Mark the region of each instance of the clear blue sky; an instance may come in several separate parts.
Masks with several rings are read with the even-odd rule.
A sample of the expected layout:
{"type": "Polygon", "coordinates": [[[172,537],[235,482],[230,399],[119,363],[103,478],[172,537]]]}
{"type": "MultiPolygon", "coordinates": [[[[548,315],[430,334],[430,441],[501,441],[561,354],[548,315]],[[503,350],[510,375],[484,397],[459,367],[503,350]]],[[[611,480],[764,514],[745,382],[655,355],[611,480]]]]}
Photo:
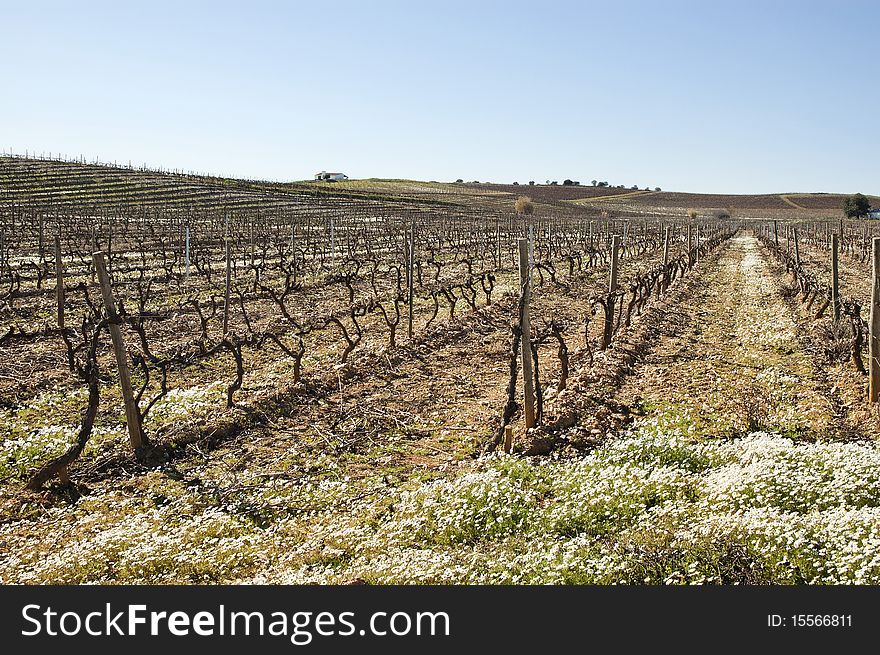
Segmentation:
{"type": "Polygon", "coordinates": [[[352,177],[402,177],[428,180],[535,181],[572,179],[705,192],[861,191],[880,195],[880,2],[683,2],[357,2],[330,0],[303,2],[229,2],[55,3],[0,0],[0,146],[3,150],[49,152],[248,177],[291,180],[309,178],[317,170],[343,171],[352,177]]]}

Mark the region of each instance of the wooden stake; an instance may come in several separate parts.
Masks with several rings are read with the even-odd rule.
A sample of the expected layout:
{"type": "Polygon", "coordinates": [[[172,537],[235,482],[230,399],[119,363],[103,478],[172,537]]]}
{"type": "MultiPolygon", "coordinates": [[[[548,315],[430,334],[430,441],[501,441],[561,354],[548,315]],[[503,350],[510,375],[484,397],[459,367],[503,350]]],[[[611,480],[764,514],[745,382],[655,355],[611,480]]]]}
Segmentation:
{"type": "Polygon", "coordinates": [[[687,231],[687,247],[688,267],[692,264],[691,252],[692,248],[692,227],[689,223],[687,231]]]}
{"type": "Polygon", "coordinates": [[[512,452],[513,436],[513,430],[512,426],[508,425],[505,428],[503,446],[503,452],[508,453],[508,454],[512,452]]]}
{"type": "Polygon", "coordinates": [[[611,253],[611,267],[609,281],[608,309],[606,313],[604,327],[602,345],[602,349],[607,348],[611,341],[614,321],[614,295],[617,289],[618,283],[618,266],[619,264],[618,253],[620,245],[620,236],[615,234],[612,238],[611,253]]]}
{"type": "Polygon", "coordinates": [[[665,229],[665,233],[663,249],[663,261],[664,271],[663,275],[658,283],[658,299],[662,292],[666,290],[668,282],[668,272],[665,271],[665,268],[668,264],[669,250],[669,246],[671,227],[667,226],[665,229]]]}
{"type": "Polygon", "coordinates": [[[255,219],[251,216],[249,230],[250,261],[250,265],[253,266],[255,259],[255,252],[254,233],[255,219]]]}
{"type": "Polygon", "coordinates": [[[223,320],[223,336],[226,336],[228,332],[228,324],[231,286],[231,260],[229,239],[227,236],[225,243],[226,274],[225,283],[224,307],[223,320]]]}
{"type": "Polygon", "coordinates": [[[119,371],[120,385],[124,401],[127,426],[131,444],[136,453],[144,446],[144,442],[140,418],[131,384],[127,355],[115,302],[109,277],[106,269],[105,256],[102,251],[93,252],[93,259],[102,294],[104,306],[109,322],[109,329],[119,371]]]}
{"type": "Polygon", "coordinates": [[[872,293],[869,328],[870,332],[869,339],[869,402],[876,403],[880,400],[880,237],[872,237],[872,293]]]}
{"type": "Polygon", "coordinates": [[[773,222],[774,238],[776,247],[778,248],[779,244],[778,231],[778,227],[777,222],[775,219],[773,222]]]}
{"type": "Polygon", "coordinates": [[[794,243],[795,251],[796,266],[800,268],[799,240],[798,242],[798,232],[797,228],[793,228],[794,243]]]}
{"type": "Polygon", "coordinates": [[[501,249],[500,226],[500,220],[496,218],[496,268],[500,269],[502,265],[501,263],[502,257],[501,249]]]}
{"type": "Polygon", "coordinates": [[[518,242],[519,256],[519,273],[522,292],[522,312],[520,317],[522,369],[523,373],[524,407],[525,426],[527,430],[536,425],[535,408],[534,378],[530,337],[530,317],[529,313],[530,291],[529,241],[521,238],[518,242]]]}
{"type": "Polygon", "coordinates": [[[188,281],[190,270],[190,227],[187,223],[185,230],[185,283],[188,283],[188,281]]]}
{"type": "Polygon", "coordinates": [[[45,253],[44,252],[44,214],[40,211],[39,218],[39,240],[38,249],[39,259],[43,262],[45,253]]]}
{"type": "Polygon", "coordinates": [[[57,311],[57,324],[60,329],[64,329],[65,325],[64,309],[65,307],[64,270],[62,257],[60,237],[56,236],[54,244],[55,248],[56,295],[57,311]]]}
{"type": "Polygon", "coordinates": [[[332,215],[330,218],[330,238],[331,260],[335,259],[336,246],[335,237],[335,223],[332,215]]]}
{"type": "Polygon", "coordinates": [[[291,263],[293,278],[293,282],[295,283],[297,279],[297,269],[296,246],[296,227],[295,223],[291,225],[290,249],[291,253],[291,263]]]}
{"type": "Polygon", "coordinates": [[[533,226],[531,223],[528,227],[528,252],[529,256],[528,260],[529,268],[529,280],[531,283],[531,272],[535,262],[534,255],[534,243],[533,226]]]}
{"type": "Polygon", "coordinates": [[[835,233],[831,238],[832,259],[831,264],[832,272],[832,295],[833,317],[835,324],[840,320],[841,306],[839,291],[838,259],[839,241],[839,235],[835,233]]]}
{"type": "Polygon", "coordinates": [[[613,293],[617,290],[618,284],[619,253],[620,245],[620,235],[613,235],[611,249],[611,266],[609,280],[609,292],[613,293]]]}
{"type": "Polygon", "coordinates": [[[408,337],[410,341],[413,337],[413,298],[414,276],[414,234],[415,224],[412,223],[409,237],[408,250],[407,274],[408,296],[408,337]]]}

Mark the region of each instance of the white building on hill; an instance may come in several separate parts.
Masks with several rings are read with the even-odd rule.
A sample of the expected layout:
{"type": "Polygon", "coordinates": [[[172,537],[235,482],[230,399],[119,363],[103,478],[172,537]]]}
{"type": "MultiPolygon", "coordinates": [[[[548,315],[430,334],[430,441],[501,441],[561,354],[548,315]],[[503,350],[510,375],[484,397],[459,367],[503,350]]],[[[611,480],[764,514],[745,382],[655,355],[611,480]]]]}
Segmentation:
{"type": "Polygon", "coordinates": [[[345,174],[341,173],[329,172],[324,171],[315,174],[315,181],[343,181],[349,179],[345,174]]]}

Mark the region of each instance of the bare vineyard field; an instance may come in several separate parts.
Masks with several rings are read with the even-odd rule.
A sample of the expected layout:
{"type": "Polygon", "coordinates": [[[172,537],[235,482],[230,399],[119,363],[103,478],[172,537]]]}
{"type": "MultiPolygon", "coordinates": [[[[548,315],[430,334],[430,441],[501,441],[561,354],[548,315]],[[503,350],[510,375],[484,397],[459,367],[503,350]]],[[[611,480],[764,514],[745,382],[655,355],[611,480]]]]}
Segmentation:
{"type": "Polygon", "coordinates": [[[3,582],[649,582],[875,582],[880,580],[880,456],[874,445],[877,415],[865,401],[866,321],[871,289],[868,249],[874,226],[838,220],[825,200],[792,195],[800,210],[778,196],[714,196],[570,187],[448,184],[381,180],[288,184],[9,157],[0,160],[0,575],[3,582]],[[528,306],[538,421],[525,430],[519,326],[528,306]],[[833,230],[841,238],[842,321],[831,324],[828,237],[833,230]],[[530,242],[528,304],[523,303],[519,241],[530,242]],[[519,194],[532,194],[536,212],[517,215],[512,205],[519,194]],[[126,408],[119,365],[130,370],[132,395],[126,408]],[[513,452],[505,452],[505,427],[512,428],[513,452]],[[613,265],[618,286],[608,288],[613,265]]]}

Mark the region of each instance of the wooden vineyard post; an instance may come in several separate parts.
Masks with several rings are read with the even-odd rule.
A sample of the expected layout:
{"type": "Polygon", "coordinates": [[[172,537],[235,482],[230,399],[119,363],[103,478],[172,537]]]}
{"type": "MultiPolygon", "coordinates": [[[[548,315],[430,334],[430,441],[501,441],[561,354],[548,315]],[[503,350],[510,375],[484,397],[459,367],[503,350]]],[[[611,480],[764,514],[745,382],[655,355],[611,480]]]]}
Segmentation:
{"type": "Polygon", "coordinates": [[[535,398],[530,331],[530,318],[529,314],[530,290],[529,241],[521,238],[518,242],[519,258],[519,273],[522,297],[521,304],[522,309],[520,317],[522,369],[523,373],[524,406],[525,428],[529,429],[535,426],[535,398]]]}
{"type": "Polygon", "coordinates": [[[795,253],[795,261],[798,268],[800,267],[800,258],[799,249],[798,232],[797,228],[793,228],[794,243],[795,253]]]}
{"type": "Polygon", "coordinates": [[[839,235],[835,233],[831,237],[831,245],[832,255],[831,259],[832,277],[832,295],[833,319],[835,324],[840,320],[841,306],[839,292],[838,258],[839,240],[839,235]]]}
{"type": "Polygon", "coordinates": [[[503,452],[510,454],[512,450],[513,440],[513,429],[511,425],[506,425],[504,431],[503,452]]]}
{"type": "Polygon", "coordinates": [[[778,227],[776,219],[775,221],[774,219],[773,224],[773,225],[775,245],[778,249],[779,245],[778,228],[778,227]]]}
{"type": "Polygon", "coordinates": [[[291,253],[291,268],[293,277],[293,281],[295,284],[297,277],[297,269],[296,246],[296,226],[294,222],[291,226],[290,251],[291,253]]]}
{"type": "Polygon", "coordinates": [[[57,324],[60,329],[64,329],[65,325],[64,314],[65,301],[64,276],[64,270],[62,257],[60,237],[56,236],[54,243],[55,249],[56,294],[57,312],[57,324]]]}
{"type": "Polygon", "coordinates": [[[880,237],[872,237],[872,293],[870,313],[869,333],[869,403],[877,403],[880,398],[880,237]]]}
{"type": "Polygon", "coordinates": [[[330,232],[330,256],[331,260],[335,260],[336,245],[335,232],[335,223],[332,215],[329,222],[330,232]]]}
{"type": "Polygon", "coordinates": [[[531,223],[528,227],[528,266],[529,280],[531,283],[531,272],[535,262],[534,257],[534,241],[533,226],[531,223]]]}
{"type": "Polygon", "coordinates": [[[691,253],[692,247],[692,227],[689,223],[687,231],[687,249],[688,267],[690,267],[692,263],[691,253]]]}
{"type": "Polygon", "coordinates": [[[108,319],[111,338],[119,372],[120,385],[124,401],[127,426],[131,444],[136,453],[144,446],[143,434],[135,398],[131,384],[127,355],[120,326],[120,321],[117,311],[110,281],[106,268],[105,256],[102,251],[93,253],[93,259],[102,294],[103,302],[108,319]]]}
{"type": "Polygon", "coordinates": [[[663,260],[664,272],[658,284],[658,299],[662,293],[666,290],[668,283],[668,272],[665,270],[668,265],[670,233],[671,227],[667,226],[665,229],[665,233],[663,249],[663,260]]]}
{"type": "Polygon", "coordinates": [[[189,283],[188,282],[190,270],[190,227],[187,223],[185,230],[185,283],[189,283]]]}
{"type": "Polygon", "coordinates": [[[226,266],[225,287],[224,302],[223,325],[223,336],[225,337],[228,332],[228,327],[229,309],[231,285],[231,261],[229,237],[227,236],[225,240],[225,254],[226,266]]]}
{"type": "Polygon", "coordinates": [[[620,237],[617,235],[613,235],[612,240],[611,266],[609,280],[609,292],[616,292],[618,284],[619,253],[620,245],[620,237]]]}
{"type": "Polygon", "coordinates": [[[407,277],[408,311],[408,337],[411,341],[413,337],[413,298],[414,276],[414,246],[415,236],[414,238],[415,223],[413,223],[410,231],[408,247],[407,277]]]}
{"type": "Polygon", "coordinates": [[[38,248],[39,260],[43,262],[45,253],[44,250],[44,214],[41,212],[39,215],[39,225],[38,248]]]}
{"type": "Polygon", "coordinates": [[[620,243],[620,236],[615,234],[612,238],[611,253],[611,266],[609,280],[607,307],[605,318],[602,343],[602,349],[607,348],[611,341],[614,321],[614,294],[616,293],[618,280],[618,269],[619,263],[618,254],[620,243]]]}

